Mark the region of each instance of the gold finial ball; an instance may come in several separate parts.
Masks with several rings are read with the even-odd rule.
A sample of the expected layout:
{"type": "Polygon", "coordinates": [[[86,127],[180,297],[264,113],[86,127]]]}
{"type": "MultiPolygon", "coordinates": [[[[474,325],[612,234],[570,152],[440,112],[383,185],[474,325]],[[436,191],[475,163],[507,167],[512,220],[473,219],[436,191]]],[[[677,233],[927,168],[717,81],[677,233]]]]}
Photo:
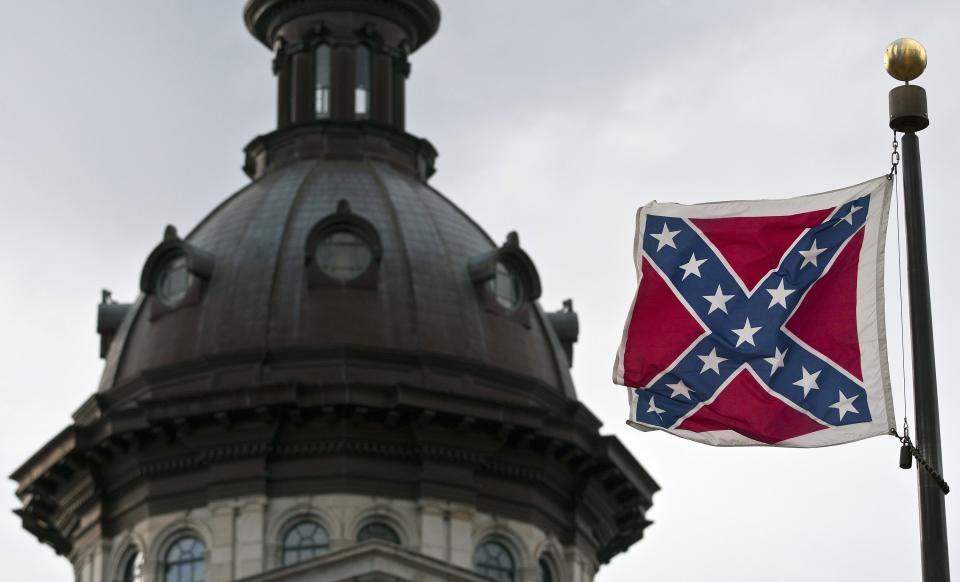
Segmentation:
{"type": "Polygon", "coordinates": [[[911,38],[901,38],[887,45],[884,58],[884,66],[888,73],[897,80],[908,82],[919,77],[925,69],[927,62],[927,57],[925,49],[922,44],[911,38]]]}

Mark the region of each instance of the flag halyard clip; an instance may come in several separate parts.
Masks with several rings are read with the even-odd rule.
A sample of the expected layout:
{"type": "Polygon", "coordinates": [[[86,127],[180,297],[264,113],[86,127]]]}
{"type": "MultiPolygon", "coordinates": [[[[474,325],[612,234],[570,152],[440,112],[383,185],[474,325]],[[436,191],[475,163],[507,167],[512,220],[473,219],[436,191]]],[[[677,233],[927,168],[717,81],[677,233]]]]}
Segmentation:
{"type": "Polygon", "coordinates": [[[904,429],[904,434],[901,436],[895,429],[891,429],[891,435],[896,436],[901,443],[900,460],[900,467],[904,469],[910,469],[912,465],[911,461],[911,457],[916,459],[920,467],[929,473],[931,477],[945,494],[950,493],[950,487],[943,477],[923,456],[919,449],[913,445],[909,435],[908,427],[905,422],[904,429]]]}
{"type": "Polygon", "coordinates": [[[887,180],[893,180],[897,174],[898,166],[900,162],[900,155],[898,149],[899,143],[897,137],[896,131],[893,132],[892,150],[890,158],[891,163],[891,167],[890,171],[887,175],[887,180]]]}

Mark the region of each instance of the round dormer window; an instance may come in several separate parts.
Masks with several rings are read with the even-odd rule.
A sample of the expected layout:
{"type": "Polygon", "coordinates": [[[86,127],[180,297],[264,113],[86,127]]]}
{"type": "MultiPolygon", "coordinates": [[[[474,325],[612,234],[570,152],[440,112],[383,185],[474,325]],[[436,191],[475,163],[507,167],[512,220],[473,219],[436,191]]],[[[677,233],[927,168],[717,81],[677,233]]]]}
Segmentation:
{"type": "Polygon", "coordinates": [[[488,284],[488,289],[494,296],[498,304],[504,308],[512,311],[518,308],[524,302],[524,289],[523,284],[518,272],[510,265],[502,261],[497,261],[495,273],[494,277],[489,280],[488,284]]]}
{"type": "Polygon", "coordinates": [[[366,239],[347,229],[338,229],[325,234],[317,244],[314,254],[314,259],[319,270],[329,277],[342,282],[350,281],[367,271],[373,259],[373,252],[366,239]]]}
{"type": "Polygon", "coordinates": [[[187,257],[180,252],[170,254],[163,262],[157,272],[157,277],[155,286],[157,299],[165,306],[172,307],[184,299],[191,284],[193,278],[188,269],[187,257]]]}

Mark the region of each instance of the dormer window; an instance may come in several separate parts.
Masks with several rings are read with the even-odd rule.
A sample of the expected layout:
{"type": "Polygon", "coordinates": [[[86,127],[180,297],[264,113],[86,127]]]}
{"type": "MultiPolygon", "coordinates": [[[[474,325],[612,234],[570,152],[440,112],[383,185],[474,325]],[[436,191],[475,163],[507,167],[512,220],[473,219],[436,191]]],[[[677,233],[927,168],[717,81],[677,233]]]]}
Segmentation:
{"type": "Polygon", "coordinates": [[[315,110],[317,119],[326,119],[330,118],[331,112],[331,47],[326,44],[321,44],[316,47],[315,52],[315,110]]]}
{"type": "Polygon", "coordinates": [[[309,288],[332,287],[376,288],[378,279],[378,267],[381,259],[382,251],[379,235],[371,223],[363,218],[352,213],[349,204],[346,200],[340,200],[336,212],[320,221],[311,231],[306,240],[306,257],[307,279],[309,288]]]}
{"type": "Polygon", "coordinates": [[[358,119],[365,119],[369,118],[370,111],[371,63],[371,54],[369,48],[363,44],[358,44],[355,53],[355,117],[358,119]]]}
{"type": "Polygon", "coordinates": [[[504,308],[510,311],[517,309],[524,300],[524,289],[522,281],[516,270],[504,260],[498,260],[496,263],[495,274],[487,283],[488,290],[495,298],[498,304],[504,308]]]}
{"type": "Polygon", "coordinates": [[[168,307],[175,307],[186,295],[193,278],[188,269],[186,256],[181,252],[170,252],[158,269],[157,280],[155,284],[156,296],[161,303],[168,307]]]}
{"type": "Polygon", "coordinates": [[[366,240],[347,226],[343,226],[332,230],[317,243],[314,254],[315,261],[319,269],[328,276],[341,282],[347,282],[357,277],[367,270],[372,260],[372,251],[366,240]]]}
{"type": "Polygon", "coordinates": [[[207,280],[211,276],[214,262],[212,256],[181,239],[174,227],[168,226],[165,231],[164,239],[152,252],[145,263],[141,278],[141,289],[148,297],[152,318],[156,318],[168,312],[199,303],[207,280]]]}
{"type": "Polygon", "coordinates": [[[519,322],[529,325],[529,303],[539,298],[541,290],[539,277],[531,258],[520,248],[518,236],[515,232],[511,232],[502,246],[470,260],[468,268],[472,280],[476,286],[480,300],[488,311],[501,314],[507,314],[519,322]]]}

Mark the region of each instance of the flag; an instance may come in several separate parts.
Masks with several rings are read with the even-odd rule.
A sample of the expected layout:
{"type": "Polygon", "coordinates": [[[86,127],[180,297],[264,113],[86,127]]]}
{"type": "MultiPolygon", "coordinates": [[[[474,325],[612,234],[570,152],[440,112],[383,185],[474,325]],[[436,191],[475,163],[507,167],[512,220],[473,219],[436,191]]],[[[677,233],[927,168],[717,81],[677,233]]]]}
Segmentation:
{"type": "Polygon", "coordinates": [[[883,320],[883,254],[891,181],[881,177],[850,188],[785,200],[735,201],[693,205],[651,203],[638,210],[634,250],[638,284],[615,362],[614,382],[629,387],[630,424],[641,429],[660,429],[685,438],[718,446],[767,445],[798,447],[828,446],[886,433],[894,426],[883,320]]]}

